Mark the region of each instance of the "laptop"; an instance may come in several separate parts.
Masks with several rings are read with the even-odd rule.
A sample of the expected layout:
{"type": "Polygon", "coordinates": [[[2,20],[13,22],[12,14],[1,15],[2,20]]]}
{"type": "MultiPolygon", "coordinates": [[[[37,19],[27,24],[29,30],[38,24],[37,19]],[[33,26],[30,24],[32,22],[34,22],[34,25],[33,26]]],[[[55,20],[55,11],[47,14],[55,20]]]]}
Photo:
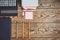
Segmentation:
{"type": "Polygon", "coordinates": [[[0,16],[17,16],[18,12],[17,4],[17,0],[0,0],[0,16]]]}

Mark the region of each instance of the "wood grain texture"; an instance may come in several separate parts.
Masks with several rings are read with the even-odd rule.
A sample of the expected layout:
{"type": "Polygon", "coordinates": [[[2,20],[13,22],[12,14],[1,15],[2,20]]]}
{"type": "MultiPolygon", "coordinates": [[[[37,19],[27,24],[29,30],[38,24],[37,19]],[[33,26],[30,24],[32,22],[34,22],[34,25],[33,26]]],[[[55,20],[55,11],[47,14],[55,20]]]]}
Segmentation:
{"type": "MultiPolygon", "coordinates": [[[[53,31],[53,29],[56,30],[56,29],[53,28],[57,28],[57,29],[60,28],[60,23],[59,23],[60,21],[59,20],[60,20],[60,16],[59,15],[60,15],[60,9],[41,9],[39,11],[33,11],[34,12],[34,19],[33,20],[25,20],[24,17],[22,16],[22,11],[19,9],[18,13],[19,12],[18,17],[14,17],[14,18],[12,18],[12,24],[15,24],[16,25],[15,23],[16,23],[16,21],[19,22],[19,37],[21,37],[22,36],[22,27],[24,26],[22,25],[23,23],[22,23],[24,21],[26,25],[25,25],[25,37],[28,37],[28,23],[30,21],[31,22],[31,27],[32,29],[31,30],[33,31],[31,32],[31,37],[43,37],[46,36],[47,33],[47,37],[50,37],[51,36],[52,37],[52,35],[53,35],[53,37],[56,35],[53,35],[55,33],[55,31],[53,31]],[[52,29],[51,30],[49,29],[51,27],[52,29]],[[35,29],[35,26],[36,26],[36,29],[35,29]],[[40,28],[41,26],[42,28],[40,28]],[[33,30],[35,30],[34,32],[33,30]],[[47,32],[46,30],[48,30],[47,32]],[[21,30],[21,33],[20,30],[21,30]],[[38,35],[38,34],[40,34],[38,35]],[[43,35],[43,34],[45,34],[43,35]],[[50,34],[48,35],[48,34],[50,34]],[[51,34],[53,34],[51,35],[51,34]],[[39,30],[39,31],[38,30],[39,30]],[[50,36],[49,35],[50,35],[50,36]]],[[[56,34],[58,31],[56,31],[56,34]]],[[[14,25],[13,27],[15,27],[14,25]]],[[[14,30],[14,28],[13,29],[14,30]]],[[[12,35],[13,35],[13,34],[12,35]]]]}
{"type": "MultiPolygon", "coordinates": [[[[60,9],[44,9],[43,7],[42,9],[37,9],[37,10],[33,11],[34,15],[33,16],[34,16],[33,20],[25,20],[24,17],[22,16],[22,13],[23,12],[20,7],[18,8],[18,16],[17,17],[12,17],[12,37],[17,37],[15,36],[16,35],[16,32],[15,29],[16,29],[16,21],[20,24],[18,24],[19,29],[18,29],[18,35],[19,35],[19,37],[22,37],[23,34],[23,22],[26,23],[24,25],[25,28],[24,28],[25,31],[24,31],[24,33],[25,34],[24,37],[28,37],[28,35],[29,34],[28,32],[29,30],[28,27],[29,25],[28,25],[28,22],[30,21],[32,23],[30,25],[31,26],[30,33],[31,35],[29,36],[38,38],[38,39],[36,39],[37,40],[39,39],[39,37],[53,37],[51,39],[47,38],[46,40],[50,39],[49,40],[60,40],[58,37],[60,37],[60,9]]],[[[42,39],[41,40],[45,40],[45,38],[42,39]]],[[[32,40],[35,40],[35,39],[32,39],[32,40]]],[[[40,6],[39,6],[40,7],[40,6]]]]}

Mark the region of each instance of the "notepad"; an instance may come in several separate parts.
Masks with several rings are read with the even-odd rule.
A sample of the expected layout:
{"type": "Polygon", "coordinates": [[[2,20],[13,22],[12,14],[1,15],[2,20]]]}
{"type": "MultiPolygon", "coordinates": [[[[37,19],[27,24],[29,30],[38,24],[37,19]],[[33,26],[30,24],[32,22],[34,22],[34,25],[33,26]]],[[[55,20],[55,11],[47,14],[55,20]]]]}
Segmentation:
{"type": "Polygon", "coordinates": [[[33,9],[36,9],[38,5],[38,0],[22,0],[22,5],[23,9],[31,9],[29,10],[33,9]]]}
{"type": "Polygon", "coordinates": [[[25,19],[33,19],[33,12],[25,12],[25,19]]]}

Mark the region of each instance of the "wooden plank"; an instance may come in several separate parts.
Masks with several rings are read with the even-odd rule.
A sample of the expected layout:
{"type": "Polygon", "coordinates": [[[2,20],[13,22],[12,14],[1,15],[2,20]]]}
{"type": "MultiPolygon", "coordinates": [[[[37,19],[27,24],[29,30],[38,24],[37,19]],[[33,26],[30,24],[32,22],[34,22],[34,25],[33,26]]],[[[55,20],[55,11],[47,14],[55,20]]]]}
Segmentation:
{"type": "Polygon", "coordinates": [[[24,27],[24,21],[23,24],[23,39],[24,37],[24,29],[25,25],[24,27]]]}
{"type": "Polygon", "coordinates": [[[31,38],[30,33],[30,21],[29,24],[29,40],[31,38]]]}

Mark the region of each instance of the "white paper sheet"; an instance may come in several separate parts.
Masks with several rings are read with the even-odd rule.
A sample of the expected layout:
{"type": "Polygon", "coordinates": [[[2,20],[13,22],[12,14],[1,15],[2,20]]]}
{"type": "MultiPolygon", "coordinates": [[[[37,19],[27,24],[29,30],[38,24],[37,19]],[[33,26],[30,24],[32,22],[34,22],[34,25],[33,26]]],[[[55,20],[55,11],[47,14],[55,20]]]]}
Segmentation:
{"type": "Polygon", "coordinates": [[[25,12],[25,19],[33,19],[33,12],[25,12]]]}
{"type": "Polygon", "coordinates": [[[38,0],[22,0],[22,6],[38,6],[38,0]]]}

